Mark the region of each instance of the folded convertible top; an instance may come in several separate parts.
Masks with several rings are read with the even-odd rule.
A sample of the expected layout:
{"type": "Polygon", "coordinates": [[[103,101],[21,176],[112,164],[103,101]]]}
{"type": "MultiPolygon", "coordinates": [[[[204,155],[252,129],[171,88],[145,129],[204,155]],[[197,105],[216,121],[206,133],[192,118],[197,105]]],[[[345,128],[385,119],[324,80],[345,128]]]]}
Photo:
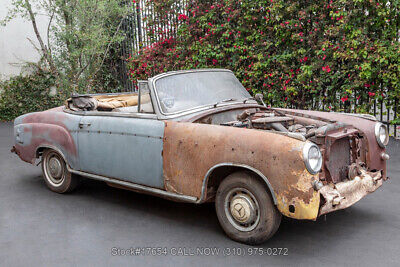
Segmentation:
{"type": "Polygon", "coordinates": [[[66,108],[71,110],[78,111],[91,111],[95,110],[102,111],[110,111],[117,108],[136,106],[138,105],[138,93],[132,93],[130,94],[106,95],[72,95],[72,97],[67,100],[65,104],[66,108]]]}

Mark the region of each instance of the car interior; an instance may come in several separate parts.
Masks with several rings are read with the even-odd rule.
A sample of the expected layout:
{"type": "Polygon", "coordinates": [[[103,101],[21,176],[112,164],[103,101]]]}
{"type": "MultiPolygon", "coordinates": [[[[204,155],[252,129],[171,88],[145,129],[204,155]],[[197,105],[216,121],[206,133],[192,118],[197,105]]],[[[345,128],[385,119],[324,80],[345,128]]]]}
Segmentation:
{"type": "Polygon", "coordinates": [[[139,82],[139,88],[138,92],[114,94],[99,94],[85,95],[73,94],[65,103],[65,107],[70,110],[75,111],[103,111],[127,113],[148,113],[153,114],[154,110],[151,99],[150,94],[147,83],[139,82]]]}

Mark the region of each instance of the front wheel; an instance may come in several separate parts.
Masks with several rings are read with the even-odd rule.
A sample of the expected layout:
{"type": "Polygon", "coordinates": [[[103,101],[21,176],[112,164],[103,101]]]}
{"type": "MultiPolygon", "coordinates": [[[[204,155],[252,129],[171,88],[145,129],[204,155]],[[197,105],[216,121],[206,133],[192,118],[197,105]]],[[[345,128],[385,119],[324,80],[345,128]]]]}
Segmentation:
{"type": "Polygon", "coordinates": [[[217,215],[220,223],[226,234],[232,239],[236,241],[251,245],[255,245],[260,244],[272,237],[279,227],[281,220],[281,214],[276,208],[271,198],[268,188],[258,179],[252,175],[246,172],[237,172],[230,175],[223,180],[219,186],[217,193],[215,202],[217,215]]]}
{"type": "Polygon", "coordinates": [[[79,182],[79,178],[68,171],[66,164],[62,156],[56,151],[52,149],[46,149],[42,156],[42,170],[45,182],[48,188],[53,191],[59,193],[65,193],[70,192],[75,189],[79,182]]]}

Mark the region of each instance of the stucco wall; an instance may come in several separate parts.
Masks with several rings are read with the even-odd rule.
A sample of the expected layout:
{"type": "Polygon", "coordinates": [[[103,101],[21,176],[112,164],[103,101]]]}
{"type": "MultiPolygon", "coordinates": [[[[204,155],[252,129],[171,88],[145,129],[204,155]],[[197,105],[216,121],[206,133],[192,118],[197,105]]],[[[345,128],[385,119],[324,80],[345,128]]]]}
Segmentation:
{"type": "MultiPolygon", "coordinates": [[[[32,45],[27,39],[27,37],[34,41],[37,45],[37,40],[30,22],[20,18],[16,18],[4,27],[0,26],[0,79],[4,79],[13,75],[19,74],[21,71],[21,66],[16,66],[12,63],[20,63],[27,61],[35,62],[39,59],[39,55],[32,45]]],[[[46,40],[45,36],[48,18],[44,16],[38,16],[37,19],[38,26],[43,38],[46,40]]],[[[12,0],[0,0],[0,19],[2,19],[6,16],[12,0]]]]}

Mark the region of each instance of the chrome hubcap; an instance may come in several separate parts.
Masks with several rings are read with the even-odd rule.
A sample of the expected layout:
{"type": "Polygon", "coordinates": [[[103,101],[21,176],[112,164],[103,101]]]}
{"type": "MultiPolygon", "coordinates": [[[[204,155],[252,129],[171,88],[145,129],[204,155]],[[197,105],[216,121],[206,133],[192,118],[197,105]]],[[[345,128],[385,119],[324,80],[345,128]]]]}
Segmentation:
{"type": "Polygon", "coordinates": [[[53,153],[48,154],[46,158],[44,159],[45,169],[45,175],[48,181],[49,182],[54,186],[59,186],[63,181],[65,177],[64,173],[65,171],[65,167],[62,159],[57,153],[53,152],[53,153]]]}
{"type": "Polygon", "coordinates": [[[255,211],[254,205],[251,201],[250,197],[241,193],[233,197],[233,198],[230,204],[230,211],[234,219],[240,223],[248,223],[254,220],[256,213],[256,209],[255,211]]]}
{"type": "Polygon", "coordinates": [[[256,199],[252,193],[246,189],[242,188],[233,188],[227,195],[225,201],[225,212],[228,219],[233,226],[238,230],[245,232],[253,230],[257,226],[260,219],[259,205],[256,199]]]}
{"type": "Polygon", "coordinates": [[[49,170],[52,177],[56,179],[60,179],[62,175],[62,166],[60,162],[57,158],[53,157],[49,160],[49,170]]]}

